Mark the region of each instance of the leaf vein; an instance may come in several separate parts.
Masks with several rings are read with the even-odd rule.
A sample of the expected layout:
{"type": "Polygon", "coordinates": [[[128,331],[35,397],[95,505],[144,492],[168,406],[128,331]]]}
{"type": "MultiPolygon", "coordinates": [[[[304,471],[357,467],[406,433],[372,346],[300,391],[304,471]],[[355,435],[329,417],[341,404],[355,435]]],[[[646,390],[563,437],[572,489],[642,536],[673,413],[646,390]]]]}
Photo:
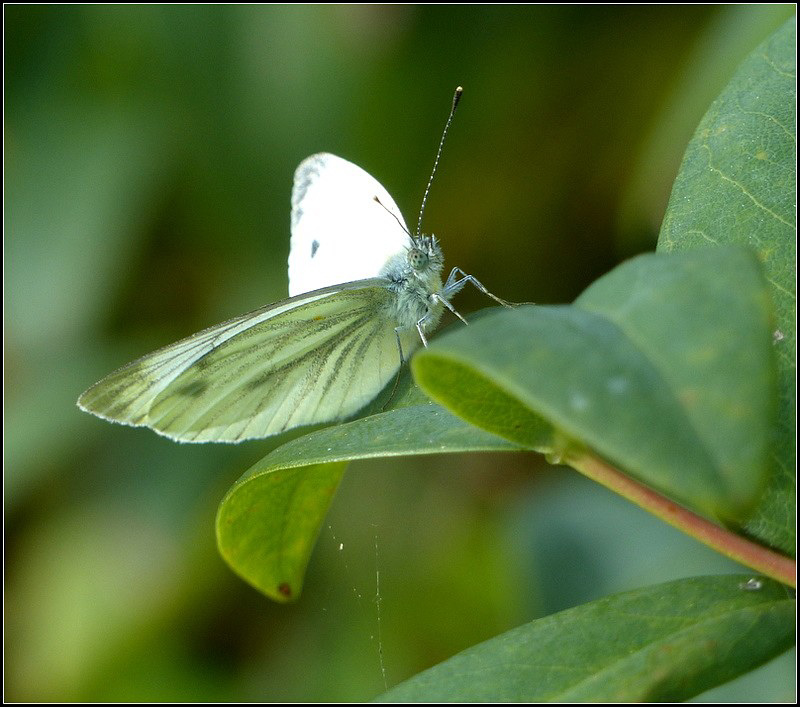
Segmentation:
{"type": "Polygon", "coordinates": [[[796,142],[796,136],[774,116],[760,111],[752,111],[742,110],[743,115],[750,115],[762,117],[778,126],[794,144],[796,142]]]}
{"type": "Polygon", "coordinates": [[[702,146],[709,152],[709,169],[719,175],[721,179],[732,184],[742,192],[746,196],[758,207],[770,215],[777,220],[790,228],[795,229],[795,225],[790,223],[779,215],[760,202],[749,192],[745,186],[728,176],[718,168],[713,165],[710,158],[712,153],[709,145],[704,143],[702,146]]]}
{"type": "Polygon", "coordinates": [[[787,71],[775,64],[775,63],[767,54],[763,54],[759,56],[777,73],[781,76],[794,80],[796,79],[796,74],[792,72],[787,71]]]}

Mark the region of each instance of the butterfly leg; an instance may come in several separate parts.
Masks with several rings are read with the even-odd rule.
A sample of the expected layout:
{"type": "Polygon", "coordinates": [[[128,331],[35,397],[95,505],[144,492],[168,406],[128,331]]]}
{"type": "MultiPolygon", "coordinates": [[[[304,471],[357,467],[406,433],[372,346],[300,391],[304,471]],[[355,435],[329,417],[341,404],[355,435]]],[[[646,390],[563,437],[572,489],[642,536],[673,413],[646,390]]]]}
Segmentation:
{"type": "Polygon", "coordinates": [[[483,293],[505,307],[511,307],[516,306],[496,296],[485,288],[474,276],[467,274],[456,266],[450,273],[443,287],[443,291],[446,298],[451,297],[457,293],[468,283],[470,283],[483,293]]]}
{"type": "Polygon", "coordinates": [[[416,322],[416,327],[419,335],[422,342],[425,347],[428,345],[427,340],[424,334],[423,328],[423,324],[427,317],[427,315],[416,322]]]}
{"type": "MultiPolygon", "coordinates": [[[[433,302],[439,302],[457,317],[465,324],[468,322],[458,313],[447,299],[438,293],[432,293],[429,298],[433,302]]],[[[423,345],[427,348],[427,340],[424,333],[424,328],[425,324],[432,316],[430,311],[416,322],[416,327],[423,345]]]]}
{"type": "Polygon", "coordinates": [[[431,296],[432,299],[439,302],[449,310],[453,314],[458,318],[465,324],[469,323],[465,319],[452,305],[446,298],[442,296],[437,293],[433,293],[431,296]]]}

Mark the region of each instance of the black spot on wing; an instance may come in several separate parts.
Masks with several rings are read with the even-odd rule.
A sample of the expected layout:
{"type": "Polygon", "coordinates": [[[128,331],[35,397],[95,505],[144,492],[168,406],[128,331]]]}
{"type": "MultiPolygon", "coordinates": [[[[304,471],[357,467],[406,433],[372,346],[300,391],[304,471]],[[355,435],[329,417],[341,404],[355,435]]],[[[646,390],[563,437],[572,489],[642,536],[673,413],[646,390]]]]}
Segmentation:
{"type": "Polygon", "coordinates": [[[318,250],[320,244],[317,240],[313,240],[312,242],[311,249],[311,257],[313,258],[318,250]]]}
{"type": "Polygon", "coordinates": [[[182,396],[195,398],[200,396],[208,390],[208,385],[206,382],[199,380],[195,380],[184,385],[176,391],[177,394],[182,396]]]}

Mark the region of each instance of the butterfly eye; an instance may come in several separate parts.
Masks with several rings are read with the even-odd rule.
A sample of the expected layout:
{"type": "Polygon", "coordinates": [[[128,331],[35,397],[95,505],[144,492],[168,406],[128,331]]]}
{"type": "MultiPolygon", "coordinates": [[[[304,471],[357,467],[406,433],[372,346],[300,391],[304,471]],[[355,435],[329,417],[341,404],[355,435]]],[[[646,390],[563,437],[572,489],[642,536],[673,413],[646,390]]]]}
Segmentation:
{"type": "Polygon", "coordinates": [[[417,248],[413,248],[409,250],[408,259],[410,264],[413,269],[418,270],[422,268],[427,264],[429,259],[428,254],[417,248]]]}

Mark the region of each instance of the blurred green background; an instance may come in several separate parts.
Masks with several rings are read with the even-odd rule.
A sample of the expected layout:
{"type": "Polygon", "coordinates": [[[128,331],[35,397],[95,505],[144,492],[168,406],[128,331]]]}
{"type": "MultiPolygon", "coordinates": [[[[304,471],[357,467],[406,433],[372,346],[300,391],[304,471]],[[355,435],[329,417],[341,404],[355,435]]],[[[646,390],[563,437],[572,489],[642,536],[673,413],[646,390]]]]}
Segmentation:
{"type": "MultiPolygon", "coordinates": [[[[275,606],[233,575],[215,552],[215,507],[230,484],[271,447],[268,441],[239,445],[177,445],[150,432],[108,424],[78,411],[74,401],[85,388],[122,363],[216,322],[286,296],[291,174],[305,156],[324,149],[356,162],[382,181],[413,224],[455,85],[466,89],[429,201],[424,229],[441,237],[449,268],[457,264],[505,299],[543,303],[571,301],[586,285],[629,255],[653,248],[672,181],[693,128],[741,59],[794,11],[791,5],[707,7],[273,6],[5,6],[5,698],[13,701],[216,700],[226,701],[363,700],[474,643],[542,615],[617,591],[688,575],[735,571],[737,567],[570,470],[550,468],[534,454],[395,459],[351,465],[310,562],[304,594],[293,606],[275,606]]],[[[720,701],[793,700],[793,657],[787,656],[700,698],[720,701]]],[[[456,302],[464,313],[488,303],[467,289],[456,302]]]]}

